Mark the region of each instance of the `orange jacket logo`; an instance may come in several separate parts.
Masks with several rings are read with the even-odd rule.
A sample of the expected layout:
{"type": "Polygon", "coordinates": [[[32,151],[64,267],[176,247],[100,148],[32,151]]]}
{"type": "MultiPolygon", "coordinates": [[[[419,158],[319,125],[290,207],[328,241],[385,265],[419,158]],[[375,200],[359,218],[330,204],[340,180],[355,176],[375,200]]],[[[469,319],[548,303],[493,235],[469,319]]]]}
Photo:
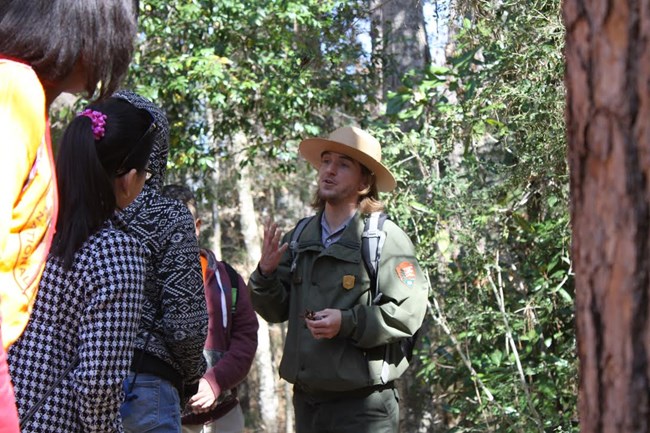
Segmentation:
{"type": "Polygon", "coordinates": [[[414,284],[416,276],[416,272],[415,267],[412,263],[405,261],[397,265],[395,269],[399,279],[405,284],[410,287],[414,284]]]}

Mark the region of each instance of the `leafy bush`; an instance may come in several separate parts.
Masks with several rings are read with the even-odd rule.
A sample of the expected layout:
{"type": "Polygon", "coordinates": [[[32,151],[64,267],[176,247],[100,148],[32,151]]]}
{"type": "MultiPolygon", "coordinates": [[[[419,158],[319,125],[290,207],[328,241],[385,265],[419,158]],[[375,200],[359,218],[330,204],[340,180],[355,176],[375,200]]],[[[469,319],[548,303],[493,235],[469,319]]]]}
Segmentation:
{"type": "Polygon", "coordinates": [[[399,194],[390,198],[391,215],[414,236],[432,283],[433,325],[421,350],[419,378],[442,409],[436,418],[440,431],[557,432],[577,431],[576,412],[577,376],[573,306],[574,292],[569,249],[568,182],[563,112],[563,36],[558,1],[510,2],[493,5],[481,1],[482,9],[473,11],[473,19],[464,19],[455,38],[456,54],[446,67],[430,67],[423,76],[392,95],[383,118],[374,124],[386,143],[392,143],[388,157],[401,182],[399,194]]]}

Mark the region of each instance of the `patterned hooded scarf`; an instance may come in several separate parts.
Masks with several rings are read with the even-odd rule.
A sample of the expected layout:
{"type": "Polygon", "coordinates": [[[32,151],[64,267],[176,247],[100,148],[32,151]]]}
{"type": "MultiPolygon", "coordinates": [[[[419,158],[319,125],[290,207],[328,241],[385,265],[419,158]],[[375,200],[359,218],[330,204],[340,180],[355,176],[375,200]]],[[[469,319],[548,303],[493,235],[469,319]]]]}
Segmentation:
{"type": "Polygon", "coordinates": [[[162,188],[165,175],[169,149],[169,123],[166,114],[157,106],[147,99],[131,91],[125,90],[120,90],[112,96],[123,99],[127,101],[136,107],[147,111],[152,115],[157,126],[156,134],[149,162],[149,168],[152,174],[151,178],[146,181],[146,184],[159,192],[162,188]]]}
{"type": "MultiPolygon", "coordinates": [[[[178,386],[176,379],[185,385],[197,383],[207,367],[202,353],[207,333],[207,313],[197,239],[192,215],[184,204],[161,194],[166,168],[169,144],[169,124],[165,113],[150,101],[132,92],[122,90],[113,95],[127,101],[138,108],[147,110],[153,117],[158,126],[149,164],[152,175],[135,201],[122,211],[128,232],[139,240],[149,252],[145,285],[145,298],[142,310],[141,324],[135,343],[136,351],[163,361],[179,374],[177,378],[164,377],[178,386]]],[[[138,371],[142,371],[140,367],[133,365],[138,371]]]]}

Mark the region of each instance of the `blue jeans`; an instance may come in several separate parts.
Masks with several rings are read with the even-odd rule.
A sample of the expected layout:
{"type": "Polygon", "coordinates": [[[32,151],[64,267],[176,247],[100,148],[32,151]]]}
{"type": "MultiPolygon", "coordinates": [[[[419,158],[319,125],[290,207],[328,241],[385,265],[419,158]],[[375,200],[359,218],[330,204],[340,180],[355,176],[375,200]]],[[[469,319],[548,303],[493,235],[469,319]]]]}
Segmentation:
{"type": "Polygon", "coordinates": [[[181,433],[180,402],[178,392],[170,382],[152,374],[138,373],[134,388],[129,395],[128,391],[134,376],[132,372],[124,383],[125,400],[120,411],[125,433],[181,433]]]}

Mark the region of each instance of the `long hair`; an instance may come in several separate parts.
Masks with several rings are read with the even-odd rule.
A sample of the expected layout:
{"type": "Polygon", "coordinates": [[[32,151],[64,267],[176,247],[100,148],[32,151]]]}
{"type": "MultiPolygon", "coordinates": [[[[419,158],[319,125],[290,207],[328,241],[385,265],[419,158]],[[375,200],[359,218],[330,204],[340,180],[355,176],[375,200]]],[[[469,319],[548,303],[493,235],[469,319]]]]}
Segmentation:
{"type": "Polygon", "coordinates": [[[132,57],[137,26],[138,0],[0,0],[0,54],[23,61],[31,66],[45,87],[52,86],[60,82],[70,74],[77,61],[81,61],[87,75],[85,89],[90,98],[95,94],[98,84],[102,83],[98,99],[111,95],[118,87],[125,75],[132,57]]]}
{"type": "MultiPolygon", "coordinates": [[[[358,199],[359,211],[364,214],[368,214],[374,212],[383,211],[385,206],[379,198],[375,175],[366,167],[362,164],[360,164],[362,175],[366,177],[369,185],[366,189],[360,192],[358,199]]],[[[318,188],[314,194],[311,204],[311,207],[317,211],[322,211],[325,207],[326,201],[321,198],[318,188]]]]}
{"type": "Polygon", "coordinates": [[[140,173],[146,168],[153,142],[153,134],[150,134],[153,120],[149,113],[135,107],[122,99],[110,98],[102,102],[87,107],[106,115],[105,133],[102,138],[95,139],[91,119],[85,116],[78,116],[67,126],[60,144],[56,164],[59,195],[59,213],[52,250],[53,254],[63,259],[65,269],[69,268],[77,251],[90,236],[97,231],[106,220],[112,216],[116,208],[116,203],[113,179],[135,168],[140,173]]]}

